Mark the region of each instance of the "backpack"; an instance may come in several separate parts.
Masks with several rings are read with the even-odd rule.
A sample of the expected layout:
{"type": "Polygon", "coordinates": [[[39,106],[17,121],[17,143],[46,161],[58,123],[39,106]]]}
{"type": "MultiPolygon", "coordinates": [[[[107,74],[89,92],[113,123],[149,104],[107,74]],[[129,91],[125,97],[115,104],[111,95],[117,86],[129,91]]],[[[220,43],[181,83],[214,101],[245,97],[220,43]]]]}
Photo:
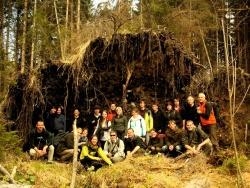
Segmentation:
{"type": "Polygon", "coordinates": [[[59,144],[69,132],[61,132],[59,133],[54,137],[53,144],[55,148],[59,145],[59,144]]]}
{"type": "Polygon", "coordinates": [[[218,123],[220,122],[220,107],[218,103],[216,102],[209,102],[212,106],[214,113],[217,124],[218,123]]]}

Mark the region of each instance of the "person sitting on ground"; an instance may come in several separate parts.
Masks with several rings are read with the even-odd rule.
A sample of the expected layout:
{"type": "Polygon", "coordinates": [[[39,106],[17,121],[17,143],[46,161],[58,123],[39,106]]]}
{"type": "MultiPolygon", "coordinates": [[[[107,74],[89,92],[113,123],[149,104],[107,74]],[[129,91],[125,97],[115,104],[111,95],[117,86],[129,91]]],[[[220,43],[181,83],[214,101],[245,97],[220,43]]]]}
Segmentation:
{"type": "Polygon", "coordinates": [[[48,131],[46,131],[45,126],[43,121],[39,120],[36,125],[35,129],[31,132],[28,139],[29,139],[29,144],[30,148],[29,149],[29,153],[31,157],[36,159],[41,158],[48,155],[48,162],[52,162],[53,161],[54,151],[54,147],[51,143],[50,135],[48,131]]]}
{"type": "Polygon", "coordinates": [[[98,136],[99,141],[100,140],[102,148],[103,148],[106,141],[110,138],[111,123],[112,122],[107,119],[107,111],[105,110],[103,110],[102,115],[100,119],[99,121],[98,119],[98,123],[96,128],[93,134],[98,136]]]}
{"type": "Polygon", "coordinates": [[[183,130],[178,128],[174,120],[170,120],[168,124],[168,129],[166,131],[165,144],[167,144],[162,147],[163,152],[167,154],[167,156],[175,157],[182,153],[182,148],[182,142],[181,144],[183,134],[183,130]]]}
{"type": "Polygon", "coordinates": [[[66,122],[65,117],[62,113],[62,107],[58,107],[56,113],[56,115],[54,121],[54,136],[55,136],[60,132],[65,132],[66,130],[66,122]]]}
{"type": "Polygon", "coordinates": [[[93,135],[87,145],[84,145],[81,152],[80,157],[80,161],[86,170],[96,170],[100,168],[105,164],[112,165],[112,162],[106,155],[99,144],[98,145],[98,140],[97,136],[93,135]]]}
{"type": "Polygon", "coordinates": [[[79,148],[80,147],[87,144],[88,140],[88,129],[87,128],[83,128],[82,133],[80,136],[79,142],[78,146],[79,144],[79,148]]]}
{"type": "Polygon", "coordinates": [[[147,147],[145,155],[146,153],[146,155],[149,154],[158,154],[160,151],[161,153],[161,149],[163,145],[163,141],[162,138],[158,137],[158,134],[155,129],[151,129],[150,134],[149,142],[147,147]]]}
{"type": "Polygon", "coordinates": [[[211,155],[212,148],[212,144],[207,134],[202,130],[198,127],[195,126],[192,120],[188,120],[186,123],[186,130],[182,138],[182,143],[185,148],[187,153],[192,155],[197,154],[199,153],[202,147],[206,145],[209,149],[211,155]]]}
{"type": "Polygon", "coordinates": [[[128,121],[127,123],[127,118],[124,114],[123,116],[123,111],[121,107],[118,106],[116,109],[117,115],[112,121],[111,124],[111,129],[117,132],[117,134],[118,138],[119,138],[123,140],[124,140],[125,135],[127,135],[127,127],[128,121]]]}
{"type": "Polygon", "coordinates": [[[110,134],[110,139],[106,141],[104,147],[104,151],[109,158],[110,158],[113,163],[119,162],[125,159],[124,146],[124,142],[120,139],[117,137],[117,133],[115,131],[111,131],[110,134]]]}
{"type": "Polygon", "coordinates": [[[141,137],[135,135],[134,130],[131,128],[129,128],[127,132],[127,139],[126,137],[124,141],[125,147],[125,155],[126,153],[127,157],[131,157],[135,155],[135,154],[139,155],[145,153],[146,146],[143,141],[141,137]]]}
{"type": "Polygon", "coordinates": [[[133,108],[131,113],[132,115],[133,116],[129,119],[128,124],[128,129],[131,128],[134,130],[135,135],[139,136],[143,138],[145,138],[146,134],[146,126],[145,121],[141,115],[139,115],[139,109],[137,108],[133,108]]]}
{"type": "MultiPolygon", "coordinates": [[[[66,161],[72,159],[74,152],[74,135],[73,131],[71,132],[66,134],[59,143],[56,149],[56,154],[60,156],[60,160],[62,161],[66,161]]],[[[77,132],[78,140],[80,139],[80,135],[82,134],[82,130],[81,128],[77,128],[77,132]]]]}

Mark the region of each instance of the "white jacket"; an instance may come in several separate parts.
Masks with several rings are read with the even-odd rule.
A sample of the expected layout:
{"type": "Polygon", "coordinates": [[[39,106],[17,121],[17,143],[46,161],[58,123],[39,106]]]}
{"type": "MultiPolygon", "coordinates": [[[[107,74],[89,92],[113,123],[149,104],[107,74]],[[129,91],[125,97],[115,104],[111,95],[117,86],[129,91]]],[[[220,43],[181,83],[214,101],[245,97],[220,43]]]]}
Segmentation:
{"type": "Polygon", "coordinates": [[[146,126],[144,118],[140,115],[138,115],[135,119],[133,116],[129,119],[128,124],[128,129],[131,128],[134,130],[135,135],[142,137],[146,136],[146,126]]]}

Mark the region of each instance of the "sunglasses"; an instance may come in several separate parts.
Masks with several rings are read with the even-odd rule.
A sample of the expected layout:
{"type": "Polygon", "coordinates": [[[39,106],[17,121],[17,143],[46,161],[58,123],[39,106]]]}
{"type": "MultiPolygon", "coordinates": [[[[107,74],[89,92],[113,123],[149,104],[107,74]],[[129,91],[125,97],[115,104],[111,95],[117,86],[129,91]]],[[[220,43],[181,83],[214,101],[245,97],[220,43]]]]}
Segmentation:
{"type": "Polygon", "coordinates": [[[117,136],[115,135],[109,135],[112,136],[117,136]]]}

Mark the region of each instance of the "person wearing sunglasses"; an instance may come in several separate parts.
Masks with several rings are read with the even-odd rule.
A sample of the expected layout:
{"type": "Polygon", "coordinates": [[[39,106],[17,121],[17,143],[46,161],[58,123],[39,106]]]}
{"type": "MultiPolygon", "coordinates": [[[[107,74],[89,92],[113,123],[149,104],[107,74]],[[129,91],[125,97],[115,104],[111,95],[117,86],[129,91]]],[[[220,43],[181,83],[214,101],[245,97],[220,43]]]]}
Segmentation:
{"type": "Polygon", "coordinates": [[[109,158],[110,158],[113,163],[119,162],[125,159],[124,146],[124,142],[120,139],[117,136],[117,135],[116,131],[111,131],[110,134],[110,139],[106,141],[104,147],[104,151],[109,158]]]}

